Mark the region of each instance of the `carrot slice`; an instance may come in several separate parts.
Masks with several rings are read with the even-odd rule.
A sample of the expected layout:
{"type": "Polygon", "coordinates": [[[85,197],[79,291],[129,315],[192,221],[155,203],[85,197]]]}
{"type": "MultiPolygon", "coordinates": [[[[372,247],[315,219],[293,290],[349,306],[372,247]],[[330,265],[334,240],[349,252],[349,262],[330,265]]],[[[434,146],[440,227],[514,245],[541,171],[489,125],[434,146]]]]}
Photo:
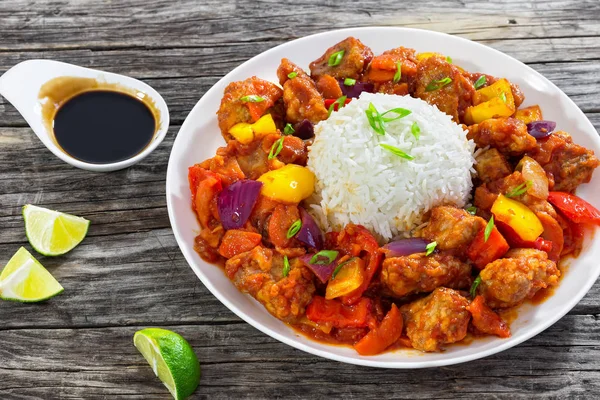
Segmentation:
{"type": "Polygon", "coordinates": [[[403,319],[399,310],[395,304],[393,304],[390,310],[386,315],[379,326],[372,330],[353,346],[360,355],[374,355],[382,352],[400,338],[403,327],[403,319]]]}
{"type": "Polygon", "coordinates": [[[495,226],[494,226],[486,242],[485,239],[485,229],[482,229],[477,235],[467,250],[467,254],[469,258],[475,265],[479,269],[483,269],[489,263],[503,256],[509,249],[509,245],[503,236],[495,226]]]}
{"type": "Polygon", "coordinates": [[[367,73],[365,76],[365,80],[373,82],[385,82],[390,81],[394,78],[395,72],[396,71],[391,71],[371,68],[367,73]]]}
{"type": "Polygon", "coordinates": [[[379,70],[393,71],[397,71],[397,61],[399,61],[399,57],[396,55],[388,54],[384,54],[373,58],[373,59],[370,65],[371,68],[379,70]]]}
{"type": "Polygon", "coordinates": [[[224,236],[218,251],[224,258],[230,258],[247,251],[249,251],[261,243],[262,237],[261,235],[257,233],[233,229],[227,231],[224,236]]]}

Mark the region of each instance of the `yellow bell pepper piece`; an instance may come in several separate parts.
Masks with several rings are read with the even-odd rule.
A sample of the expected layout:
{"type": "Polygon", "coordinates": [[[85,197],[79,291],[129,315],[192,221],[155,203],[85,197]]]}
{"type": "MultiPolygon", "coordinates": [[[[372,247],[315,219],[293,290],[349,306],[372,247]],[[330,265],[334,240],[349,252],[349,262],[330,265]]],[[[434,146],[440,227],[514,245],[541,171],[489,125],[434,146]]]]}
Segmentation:
{"type": "Polygon", "coordinates": [[[514,112],[514,105],[512,108],[500,98],[493,98],[491,100],[481,103],[476,106],[467,107],[464,118],[466,125],[478,124],[488,119],[502,117],[510,117],[514,112]]]}
{"type": "Polygon", "coordinates": [[[288,164],[281,168],[267,172],[260,176],[258,180],[263,183],[261,193],[267,197],[279,201],[289,203],[298,203],[311,195],[314,191],[315,179],[314,175],[308,168],[293,164],[288,164]]]}
{"type": "Polygon", "coordinates": [[[495,219],[509,225],[522,240],[527,241],[535,241],[542,233],[544,229],[540,221],[533,211],[523,204],[517,201],[500,194],[494,203],[491,209],[495,219]]]}
{"type": "Polygon", "coordinates": [[[238,141],[243,144],[247,144],[253,141],[253,140],[261,138],[267,134],[277,132],[277,128],[271,115],[272,114],[266,114],[253,124],[245,123],[239,123],[230,128],[228,132],[238,141]]]}
{"type": "Polygon", "coordinates": [[[467,108],[464,119],[468,125],[481,123],[483,120],[500,117],[509,117],[515,113],[515,103],[510,84],[506,79],[500,79],[493,84],[484,88],[477,90],[473,98],[474,106],[467,108]]]}
{"type": "Polygon", "coordinates": [[[514,112],[515,106],[514,98],[510,84],[507,80],[503,78],[488,86],[480,89],[476,91],[474,98],[474,105],[477,105],[495,98],[501,98],[514,112]]]}
{"type": "Polygon", "coordinates": [[[246,123],[239,123],[230,128],[228,132],[238,141],[243,144],[248,144],[254,140],[254,132],[252,128],[252,124],[246,123]]]}
{"type": "Polygon", "coordinates": [[[424,52],[422,53],[418,53],[416,56],[417,60],[420,61],[435,56],[446,58],[444,55],[436,52],[424,52]]]}
{"type": "Polygon", "coordinates": [[[543,120],[543,117],[541,109],[538,105],[534,105],[529,107],[517,110],[514,114],[513,117],[520,120],[526,124],[537,121],[543,120]]]}
{"type": "Polygon", "coordinates": [[[252,124],[252,128],[255,134],[256,138],[260,138],[267,134],[277,132],[277,128],[271,114],[266,114],[258,120],[252,124]]]}
{"type": "Polygon", "coordinates": [[[351,259],[344,265],[341,268],[335,277],[330,279],[326,289],[325,299],[333,299],[350,293],[362,285],[364,280],[365,270],[364,263],[361,258],[356,257],[351,259]]]}

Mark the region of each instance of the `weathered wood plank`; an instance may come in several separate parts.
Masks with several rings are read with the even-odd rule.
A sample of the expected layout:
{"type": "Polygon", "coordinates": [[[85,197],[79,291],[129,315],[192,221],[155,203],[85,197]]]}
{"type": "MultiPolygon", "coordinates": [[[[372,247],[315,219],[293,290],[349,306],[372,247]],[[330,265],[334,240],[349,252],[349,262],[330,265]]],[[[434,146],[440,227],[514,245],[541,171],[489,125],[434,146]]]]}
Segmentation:
{"type": "MultiPolygon", "coordinates": [[[[240,321],[237,317],[226,309],[202,284],[188,266],[179,251],[170,229],[154,229],[143,232],[87,238],[75,249],[66,255],[59,257],[44,257],[34,253],[65,288],[63,295],[44,303],[30,305],[0,301],[0,312],[3,322],[0,326],[0,330],[9,328],[42,326],[51,327],[82,327],[128,325],[140,323],[166,325],[183,322],[205,323],[218,323],[224,321],[240,321]]],[[[20,242],[0,246],[3,262],[23,244],[30,250],[23,234],[20,242]]]]}
{"type": "Polygon", "coordinates": [[[125,4],[118,2],[69,2],[29,3],[25,1],[2,2],[0,8],[3,30],[3,38],[0,49],[97,48],[218,46],[249,42],[287,40],[326,30],[356,26],[390,25],[419,27],[464,35],[473,39],[491,39],[504,38],[598,36],[600,31],[596,18],[600,5],[595,0],[548,0],[529,3],[517,0],[490,3],[482,0],[474,2],[428,0],[400,5],[392,0],[379,1],[375,4],[360,3],[350,8],[344,2],[292,1],[223,2],[214,0],[201,2],[190,0],[175,2],[167,0],[130,0],[125,4]]]}
{"type": "MultiPolygon", "coordinates": [[[[277,342],[246,324],[210,326],[177,326],[171,327],[187,338],[199,357],[203,370],[201,385],[193,397],[215,399],[238,398],[266,399],[295,397],[306,398],[351,398],[378,399],[385,393],[396,398],[491,398],[511,394],[511,398],[550,398],[580,396],[600,389],[600,372],[595,361],[600,355],[600,328],[592,316],[568,316],[559,324],[522,345],[497,355],[462,365],[446,367],[428,371],[417,370],[397,371],[344,365],[315,357],[277,342]],[[557,341],[564,342],[563,330],[570,330],[569,345],[556,346],[557,341]]],[[[0,331],[0,356],[4,361],[0,367],[0,396],[23,399],[42,397],[50,391],[72,397],[101,398],[105,396],[134,396],[142,392],[153,398],[168,398],[164,389],[132,344],[133,333],[142,327],[133,326],[119,328],[71,330],[67,329],[0,331]]]]}

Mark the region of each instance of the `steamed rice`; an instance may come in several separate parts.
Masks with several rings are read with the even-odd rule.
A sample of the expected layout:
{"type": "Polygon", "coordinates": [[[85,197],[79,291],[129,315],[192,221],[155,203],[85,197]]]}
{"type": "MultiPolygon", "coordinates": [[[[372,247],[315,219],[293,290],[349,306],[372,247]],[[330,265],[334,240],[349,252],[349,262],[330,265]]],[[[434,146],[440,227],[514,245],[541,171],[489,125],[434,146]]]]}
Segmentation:
{"type": "Polygon", "coordinates": [[[466,138],[466,132],[446,114],[424,101],[407,96],[365,93],[315,126],[315,139],[309,153],[308,167],[316,175],[316,197],[310,207],[325,230],[338,230],[349,223],[361,224],[385,240],[398,236],[405,236],[422,222],[423,214],[437,205],[452,204],[463,207],[468,200],[471,191],[475,144],[466,138]],[[386,135],[380,136],[370,126],[365,112],[371,102],[380,113],[400,107],[413,111],[408,116],[385,124],[386,135]],[[413,160],[404,159],[382,148],[378,144],[386,144],[396,147],[413,156],[413,160]],[[420,127],[420,136],[418,141],[411,132],[411,126],[415,121],[420,127]]]}

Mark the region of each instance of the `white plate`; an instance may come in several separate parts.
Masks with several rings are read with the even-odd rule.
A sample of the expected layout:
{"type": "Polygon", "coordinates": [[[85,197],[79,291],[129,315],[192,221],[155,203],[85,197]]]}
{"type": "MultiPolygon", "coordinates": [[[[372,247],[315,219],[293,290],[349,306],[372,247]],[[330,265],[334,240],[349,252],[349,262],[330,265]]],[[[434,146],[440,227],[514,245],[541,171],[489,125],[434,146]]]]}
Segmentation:
{"type": "MultiPolygon", "coordinates": [[[[579,108],[557,87],[533,69],[498,51],[468,40],[436,32],[404,28],[378,27],[337,30],[306,37],[286,43],[262,53],[233,70],[212,87],[198,102],[187,117],[175,140],[168,165],[166,190],[169,215],[175,237],[188,263],[207,288],[224,304],[237,315],[261,331],[282,342],[312,354],[339,361],[367,366],[391,368],[420,368],[456,364],[484,357],[512,347],[534,336],[550,326],[572,309],[587,292],[600,274],[600,235],[586,238],[582,255],[572,262],[554,295],[540,305],[535,306],[525,305],[519,308],[519,318],[511,324],[512,337],[508,339],[489,337],[475,341],[469,345],[450,346],[446,352],[425,354],[412,350],[402,350],[369,357],[360,356],[352,348],[322,344],[306,338],[269,314],[262,305],[249,296],[239,292],[219,267],[204,262],[192,247],[199,228],[192,210],[187,177],[188,167],[213,156],[217,148],[225,144],[218,127],[216,115],[224,89],[228,83],[245,79],[254,75],[277,83],[276,71],[281,59],[286,57],[307,70],[309,63],[322,55],[327,48],[349,36],[357,37],[376,54],[400,46],[415,48],[418,52],[433,51],[451,56],[454,63],[470,71],[479,71],[505,78],[520,85],[526,96],[526,105],[539,104],[546,118],[557,122],[557,128],[571,133],[575,142],[600,153],[600,139],[595,129],[579,108]]],[[[600,184],[600,172],[596,172],[592,182],[581,187],[577,194],[594,204],[600,206],[600,191],[596,189],[600,184]]]]}

